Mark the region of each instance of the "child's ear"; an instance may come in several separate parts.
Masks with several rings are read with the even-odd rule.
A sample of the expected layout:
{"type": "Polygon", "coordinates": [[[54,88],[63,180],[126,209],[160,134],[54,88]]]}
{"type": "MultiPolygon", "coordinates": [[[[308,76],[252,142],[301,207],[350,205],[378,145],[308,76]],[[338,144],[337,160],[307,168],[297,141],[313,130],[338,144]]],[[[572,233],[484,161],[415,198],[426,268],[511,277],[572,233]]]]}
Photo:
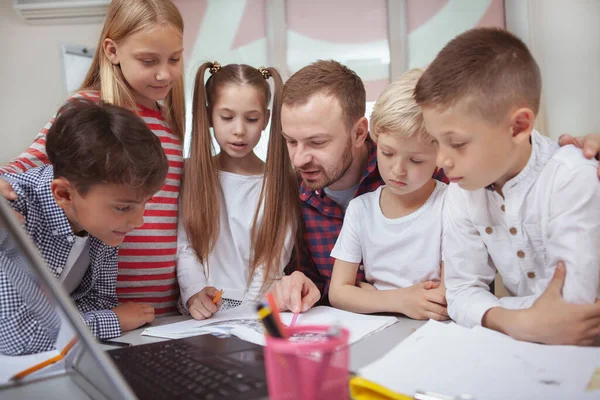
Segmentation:
{"type": "Polygon", "coordinates": [[[118,56],[117,45],[112,39],[107,38],[103,40],[102,46],[103,50],[106,56],[113,65],[119,65],[120,61],[118,56]]]}
{"type": "Polygon", "coordinates": [[[72,204],[73,198],[72,194],[75,189],[71,183],[65,178],[61,177],[53,179],[51,183],[50,188],[53,195],[54,199],[58,206],[64,210],[70,208],[72,204]]]}
{"type": "Polygon", "coordinates": [[[528,141],[535,124],[535,115],[533,111],[529,108],[521,108],[516,110],[511,117],[511,127],[513,140],[514,140],[518,143],[528,141]]]}
{"type": "Polygon", "coordinates": [[[264,123],[263,130],[266,129],[267,125],[268,125],[270,120],[271,112],[268,108],[265,113],[265,118],[264,123]]]}

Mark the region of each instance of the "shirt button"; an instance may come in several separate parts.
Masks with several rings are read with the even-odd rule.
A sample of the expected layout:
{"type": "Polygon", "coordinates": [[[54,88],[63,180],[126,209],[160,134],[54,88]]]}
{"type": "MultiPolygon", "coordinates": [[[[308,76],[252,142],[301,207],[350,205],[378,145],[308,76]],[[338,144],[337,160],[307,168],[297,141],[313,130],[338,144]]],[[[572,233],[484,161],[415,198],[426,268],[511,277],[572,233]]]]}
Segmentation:
{"type": "Polygon", "coordinates": [[[53,230],[52,233],[53,235],[57,235],[58,233],[58,231],[57,230],[53,230]]]}
{"type": "Polygon", "coordinates": [[[62,273],[63,272],[63,268],[62,267],[58,267],[56,270],[58,274],[62,273]]]}
{"type": "Polygon", "coordinates": [[[492,227],[486,227],[485,231],[486,231],[487,234],[492,234],[493,230],[492,227]]]}
{"type": "Polygon", "coordinates": [[[528,272],[527,275],[528,278],[533,279],[537,276],[536,275],[535,272],[528,272]]]}
{"type": "Polygon", "coordinates": [[[329,210],[329,208],[327,207],[323,209],[325,210],[323,211],[328,212],[329,210]]]}
{"type": "Polygon", "coordinates": [[[501,211],[505,212],[505,205],[501,205],[500,209],[501,207],[501,211]]]}
{"type": "Polygon", "coordinates": [[[362,263],[359,267],[360,270],[363,271],[364,271],[364,266],[362,263]]]}
{"type": "Polygon", "coordinates": [[[511,227],[509,230],[510,234],[512,235],[516,235],[517,233],[517,229],[515,227],[511,227]]]}
{"type": "Polygon", "coordinates": [[[523,258],[525,257],[525,253],[521,250],[520,249],[517,253],[517,256],[522,259],[523,258]]]}
{"type": "Polygon", "coordinates": [[[74,239],[72,236],[68,236],[67,239],[68,242],[71,243],[75,240],[74,239]]]}

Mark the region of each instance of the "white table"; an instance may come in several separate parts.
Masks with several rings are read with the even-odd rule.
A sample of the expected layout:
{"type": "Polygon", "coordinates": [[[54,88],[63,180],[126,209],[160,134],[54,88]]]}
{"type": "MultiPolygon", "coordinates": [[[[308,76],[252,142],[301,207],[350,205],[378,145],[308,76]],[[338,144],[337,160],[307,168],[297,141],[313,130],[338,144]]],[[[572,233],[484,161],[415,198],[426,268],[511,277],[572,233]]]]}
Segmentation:
{"type": "MultiPolygon", "coordinates": [[[[379,358],[407,337],[426,321],[415,321],[401,316],[397,323],[362,340],[350,346],[350,370],[355,371],[379,358]]],[[[17,387],[1,391],[0,396],[3,399],[52,399],[56,398],[73,399],[90,399],[68,376],[59,378],[54,378],[49,380],[36,382],[23,387],[17,387]]],[[[149,326],[129,332],[116,340],[137,345],[162,341],[167,339],[145,336],[141,336],[141,332],[149,326]]],[[[182,321],[189,317],[175,316],[156,319],[150,326],[157,326],[182,321]]],[[[102,345],[107,350],[115,347],[102,345]]]]}

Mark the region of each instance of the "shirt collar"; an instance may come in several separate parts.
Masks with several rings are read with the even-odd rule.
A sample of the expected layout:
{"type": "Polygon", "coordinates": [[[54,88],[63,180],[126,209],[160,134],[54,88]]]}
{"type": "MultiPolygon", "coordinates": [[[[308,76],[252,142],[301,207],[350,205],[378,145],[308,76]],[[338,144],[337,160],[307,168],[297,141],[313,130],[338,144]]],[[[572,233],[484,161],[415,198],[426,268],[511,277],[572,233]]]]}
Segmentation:
{"type": "Polygon", "coordinates": [[[59,235],[63,236],[69,234],[73,234],[73,232],[68,219],[65,213],[57,204],[52,194],[51,183],[54,178],[53,166],[48,165],[40,177],[40,181],[38,186],[39,202],[42,212],[50,230],[53,235],[59,235]]]}
{"type": "MultiPolygon", "coordinates": [[[[530,142],[532,145],[531,154],[524,168],[514,177],[505,183],[503,187],[503,194],[521,184],[525,184],[528,182],[533,182],[552,154],[551,148],[553,143],[555,147],[559,145],[550,139],[541,135],[538,131],[533,130],[530,137],[530,142]]],[[[485,188],[489,190],[495,191],[493,184],[485,188]]]]}
{"type": "MultiPolygon", "coordinates": [[[[533,130],[529,139],[532,148],[530,156],[526,165],[517,175],[508,181],[504,184],[503,191],[508,188],[514,187],[516,185],[521,181],[526,178],[537,163],[537,155],[538,151],[539,143],[541,136],[536,130],[533,130]]],[[[493,183],[484,188],[487,190],[494,192],[496,191],[494,184],[493,183]]]]}
{"type": "Polygon", "coordinates": [[[536,174],[540,165],[539,158],[540,160],[540,152],[545,148],[542,136],[535,130],[533,130],[530,137],[530,142],[532,146],[530,156],[524,168],[514,177],[505,183],[504,187],[508,189],[513,188],[522,182],[527,181],[529,177],[536,174]]]}

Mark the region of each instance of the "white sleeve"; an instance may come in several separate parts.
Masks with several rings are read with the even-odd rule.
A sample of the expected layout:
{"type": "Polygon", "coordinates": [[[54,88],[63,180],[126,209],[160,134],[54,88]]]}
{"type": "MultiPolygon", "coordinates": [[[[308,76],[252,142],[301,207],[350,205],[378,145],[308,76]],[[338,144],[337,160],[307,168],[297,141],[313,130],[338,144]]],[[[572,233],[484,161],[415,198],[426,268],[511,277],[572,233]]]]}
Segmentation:
{"type": "Polygon", "coordinates": [[[524,296],[521,297],[507,296],[500,299],[500,304],[503,308],[515,310],[528,308],[531,307],[539,295],[535,294],[534,295],[524,296]]]}
{"type": "MultiPolygon", "coordinates": [[[[273,282],[261,292],[262,285],[265,278],[264,271],[261,265],[255,273],[253,277],[250,277],[251,281],[244,300],[252,302],[259,300],[264,294],[269,292],[273,282]]],[[[293,252],[295,239],[295,233],[292,229],[288,229],[284,243],[284,249],[281,255],[279,269],[273,279],[280,279],[284,274],[284,270],[290,261],[292,252],[293,252]]]]}
{"type": "Polygon", "coordinates": [[[496,270],[488,254],[487,249],[477,230],[471,222],[467,212],[468,207],[473,205],[469,204],[462,191],[458,185],[450,184],[444,203],[443,248],[443,256],[445,272],[445,284],[447,289],[448,311],[451,318],[461,325],[468,327],[480,325],[484,314],[490,309],[500,305],[498,298],[489,291],[489,285],[494,279],[496,270]]]}
{"type": "Polygon", "coordinates": [[[177,246],[176,269],[178,282],[180,289],[181,298],[183,306],[187,309],[186,304],[190,297],[199,292],[207,285],[203,264],[199,261],[196,253],[189,243],[186,231],[183,222],[183,218],[181,215],[178,219],[177,246]]]}
{"type": "Polygon", "coordinates": [[[552,185],[548,226],[547,256],[546,265],[548,269],[554,270],[558,261],[563,260],[566,266],[566,277],[563,289],[563,297],[567,302],[580,304],[589,303],[594,303],[600,293],[600,185],[597,174],[597,162],[592,161],[574,168],[561,165],[556,171],[552,185]]]}
{"type": "Polygon", "coordinates": [[[360,201],[362,200],[358,198],[351,200],[346,211],[341,231],[331,252],[331,257],[340,260],[353,263],[360,263],[362,260],[362,249],[359,232],[360,230],[360,222],[362,217],[360,211],[364,210],[364,206],[360,201]]]}

